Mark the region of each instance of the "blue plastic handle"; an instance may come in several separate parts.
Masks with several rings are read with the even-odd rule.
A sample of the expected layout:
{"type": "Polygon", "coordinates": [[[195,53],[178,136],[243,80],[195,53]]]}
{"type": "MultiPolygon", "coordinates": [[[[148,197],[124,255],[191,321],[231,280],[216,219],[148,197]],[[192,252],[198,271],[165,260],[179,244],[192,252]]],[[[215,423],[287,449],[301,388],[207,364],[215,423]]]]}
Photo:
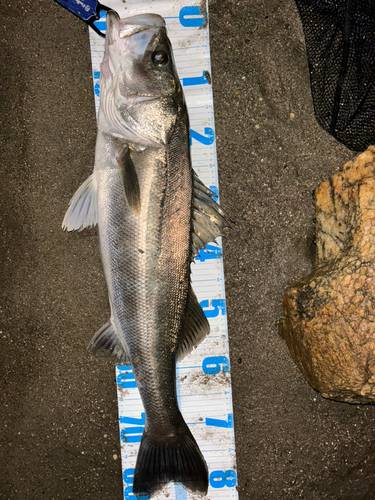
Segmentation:
{"type": "Polygon", "coordinates": [[[100,11],[109,11],[109,8],[99,3],[98,0],[54,0],[85,22],[101,36],[105,36],[93,23],[100,18],[100,11]]]}
{"type": "Polygon", "coordinates": [[[60,4],[66,8],[86,22],[92,18],[97,16],[97,12],[98,2],[97,0],[55,0],[60,4]]]}

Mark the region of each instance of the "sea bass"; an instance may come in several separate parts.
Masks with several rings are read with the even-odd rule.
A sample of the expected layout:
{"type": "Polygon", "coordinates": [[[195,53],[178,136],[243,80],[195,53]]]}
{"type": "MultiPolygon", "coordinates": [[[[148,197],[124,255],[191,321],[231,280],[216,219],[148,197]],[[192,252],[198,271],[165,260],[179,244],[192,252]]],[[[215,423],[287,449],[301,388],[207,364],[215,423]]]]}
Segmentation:
{"type": "Polygon", "coordinates": [[[182,483],[189,491],[206,494],[208,486],[208,472],[206,463],[193,436],[180,413],[176,392],[176,364],[204,339],[209,332],[209,324],[191,287],[190,262],[208,242],[215,240],[229,223],[229,217],[212,198],[213,194],[192,171],[189,142],[189,120],[182,89],[177,73],[163,18],[152,13],[121,19],[113,11],[107,14],[107,30],[104,58],[101,65],[100,102],[94,172],[78,190],[72,199],[62,226],[70,232],[98,224],[100,249],[111,309],[110,321],[96,333],[89,345],[90,350],[107,349],[122,363],[131,364],[144,407],[146,419],[134,475],[133,494],[152,495],[170,481],[182,483]]]}

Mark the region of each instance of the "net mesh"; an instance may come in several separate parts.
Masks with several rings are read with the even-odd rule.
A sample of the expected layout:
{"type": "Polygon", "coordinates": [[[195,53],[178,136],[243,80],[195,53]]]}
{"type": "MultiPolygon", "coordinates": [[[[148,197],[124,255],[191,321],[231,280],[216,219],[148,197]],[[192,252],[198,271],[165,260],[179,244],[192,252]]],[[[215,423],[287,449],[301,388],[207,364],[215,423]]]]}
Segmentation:
{"type": "Polygon", "coordinates": [[[296,0],[304,32],[309,65],[312,96],[316,118],[321,126],[349,148],[356,151],[362,151],[375,142],[375,0],[296,0]]]}

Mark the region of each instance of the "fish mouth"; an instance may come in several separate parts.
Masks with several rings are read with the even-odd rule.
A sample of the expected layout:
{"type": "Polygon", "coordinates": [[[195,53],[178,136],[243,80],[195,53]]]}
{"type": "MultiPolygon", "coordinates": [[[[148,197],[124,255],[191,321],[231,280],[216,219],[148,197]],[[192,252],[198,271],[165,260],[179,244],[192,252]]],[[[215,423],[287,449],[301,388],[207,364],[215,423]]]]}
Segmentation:
{"type": "MultiPolygon", "coordinates": [[[[150,41],[157,31],[165,28],[165,22],[163,18],[156,14],[141,14],[122,19],[119,16],[115,11],[109,11],[107,15],[107,27],[105,45],[105,56],[103,61],[104,71],[104,78],[114,85],[116,76],[120,70],[125,74],[129,74],[134,60],[141,60],[145,52],[150,41]]],[[[140,97],[149,97],[140,93],[140,97]]]]}
{"type": "MultiPolygon", "coordinates": [[[[151,38],[152,36],[157,30],[166,26],[164,19],[160,15],[154,14],[141,14],[121,19],[115,11],[108,11],[107,17],[106,48],[114,43],[124,40],[126,45],[144,45],[138,42],[145,38],[151,38]],[[126,39],[145,31],[150,31],[148,37],[136,37],[137,44],[132,44],[126,43],[126,39]]],[[[140,53],[143,47],[139,47],[136,52],[140,53]]],[[[125,48],[121,43],[119,48],[125,48]]]]}
{"type": "Polygon", "coordinates": [[[120,20],[119,25],[119,37],[122,39],[140,32],[151,29],[157,29],[165,26],[165,22],[163,18],[156,14],[141,14],[120,20]]]}

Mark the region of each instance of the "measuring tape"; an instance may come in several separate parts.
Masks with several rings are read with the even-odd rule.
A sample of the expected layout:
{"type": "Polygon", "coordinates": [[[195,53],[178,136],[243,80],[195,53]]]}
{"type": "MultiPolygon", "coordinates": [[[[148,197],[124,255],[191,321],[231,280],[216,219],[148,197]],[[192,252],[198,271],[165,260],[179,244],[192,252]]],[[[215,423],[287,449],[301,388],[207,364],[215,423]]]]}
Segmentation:
{"type": "MultiPolygon", "coordinates": [[[[221,238],[218,245],[209,245],[199,253],[192,265],[192,283],[199,302],[210,323],[211,330],[209,336],[189,355],[177,365],[177,390],[180,409],[207,462],[209,473],[209,487],[206,499],[238,499],[231,384],[230,377],[228,337],[221,238]]],[[[202,0],[189,0],[189,5],[180,0],[106,0],[106,5],[117,12],[122,18],[142,13],[157,13],[165,19],[169,37],[171,41],[178,73],[183,87],[189,115],[192,165],[201,180],[218,195],[218,178],[215,139],[213,101],[212,94],[207,6],[202,8],[202,0]]],[[[132,492],[133,475],[139,446],[145,423],[145,413],[132,371],[131,366],[118,365],[116,369],[124,495],[124,500],[136,499],[132,492]]],[[[99,86],[100,66],[104,52],[104,40],[90,30],[90,38],[96,109],[98,113],[100,90],[99,86]]],[[[186,491],[182,486],[170,483],[151,498],[157,500],[191,500],[199,497],[186,491]]],[[[101,32],[105,32],[105,14],[94,24],[101,32]]],[[[150,498],[142,496],[137,500],[144,500],[150,498]]]]}

